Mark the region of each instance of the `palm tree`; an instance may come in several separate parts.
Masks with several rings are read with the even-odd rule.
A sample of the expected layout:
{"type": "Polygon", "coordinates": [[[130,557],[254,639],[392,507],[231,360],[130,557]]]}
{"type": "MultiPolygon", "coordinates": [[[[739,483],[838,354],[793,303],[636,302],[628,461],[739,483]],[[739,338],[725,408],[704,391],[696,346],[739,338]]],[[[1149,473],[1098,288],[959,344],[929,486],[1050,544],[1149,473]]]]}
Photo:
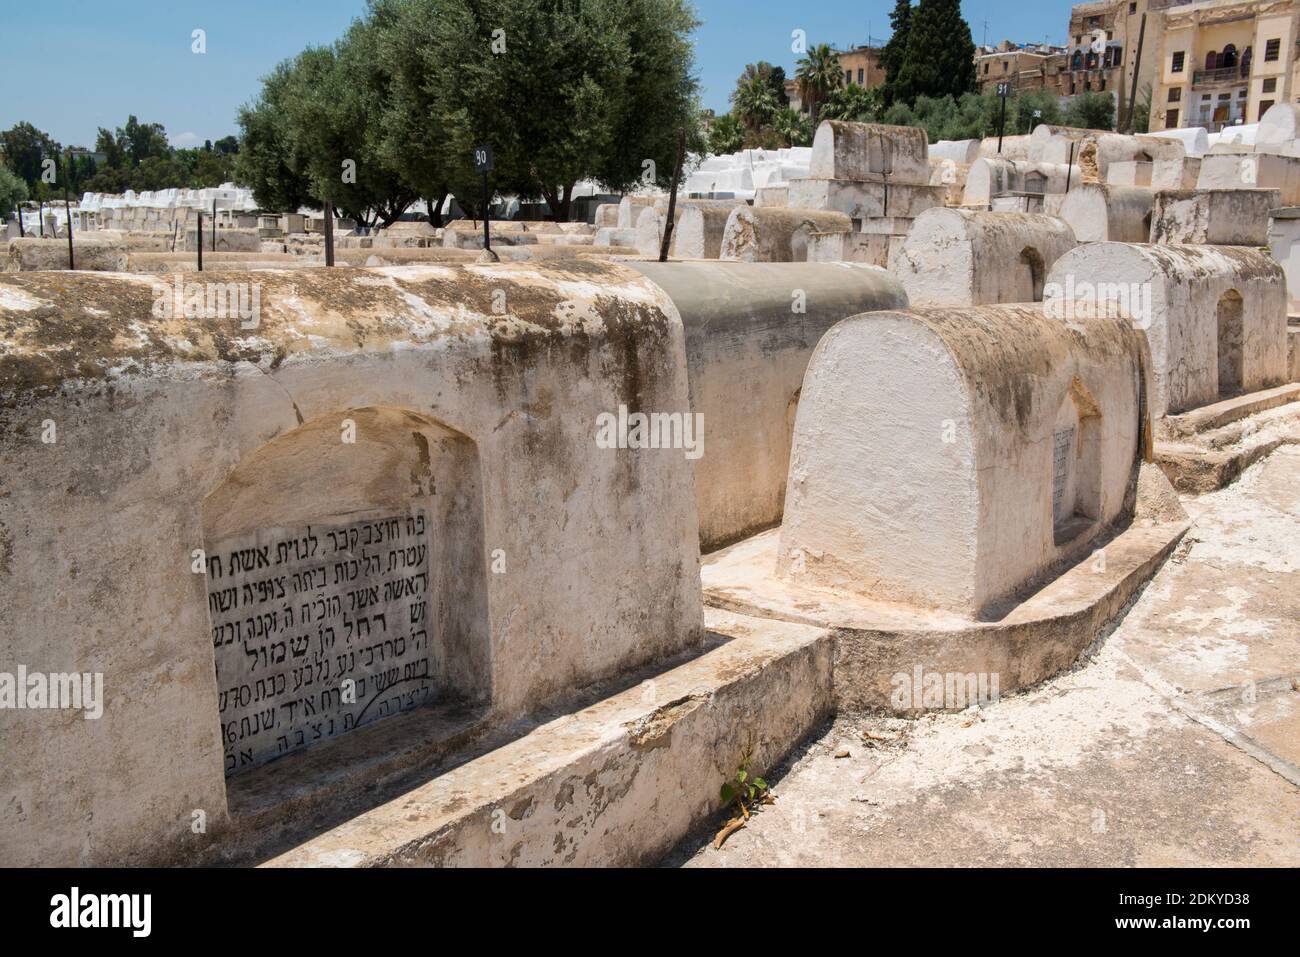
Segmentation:
{"type": "Polygon", "coordinates": [[[742,124],[733,113],[728,113],[714,118],[709,125],[707,136],[709,152],[713,155],[723,155],[737,152],[743,147],[744,131],[742,124]]]}
{"type": "Polygon", "coordinates": [[[813,128],[817,126],[821,102],[844,83],[844,77],[839,65],[838,55],[826,44],[819,44],[808,50],[806,57],[797,62],[796,79],[801,98],[809,104],[813,128]]]}
{"type": "Polygon", "coordinates": [[[761,60],[756,63],[747,64],[737,82],[737,88],[745,85],[756,77],[762,77],[771,87],[780,106],[788,106],[789,100],[785,90],[785,74],[783,68],[761,60]]]}
{"type": "Polygon", "coordinates": [[[876,122],[882,110],[882,96],[880,86],[869,90],[857,85],[849,85],[833,92],[822,107],[821,115],[828,119],[837,119],[858,122],[876,122]]]}
{"type": "Polygon", "coordinates": [[[811,145],[812,137],[811,125],[807,117],[787,105],[779,109],[773,118],[772,125],[774,132],[784,140],[789,147],[811,145]]]}
{"type": "Polygon", "coordinates": [[[766,76],[756,75],[747,80],[743,80],[733,93],[731,98],[735,112],[748,130],[756,130],[767,124],[779,109],[779,104],[766,76]]]}

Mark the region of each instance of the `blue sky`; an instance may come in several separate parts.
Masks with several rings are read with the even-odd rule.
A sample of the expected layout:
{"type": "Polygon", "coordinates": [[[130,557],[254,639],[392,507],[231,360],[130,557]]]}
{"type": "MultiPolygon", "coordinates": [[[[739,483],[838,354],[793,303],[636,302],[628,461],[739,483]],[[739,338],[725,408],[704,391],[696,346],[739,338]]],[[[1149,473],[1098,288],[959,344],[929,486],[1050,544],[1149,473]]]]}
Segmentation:
{"type": "MultiPolygon", "coordinates": [[[[331,42],[366,8],[363,0],[0,0],[0,36],[4,37],[0,57],[0,130],[27,119],[65,145],[92,145],[97,127],[120,126],[132,112],[143,121],[163,123],[174,145],[190,145],[237,132],[234,118],[237,107],[255,96],[261,78],[277,63],[309,45],[331,42]],[[190,51],[194,29],[206,30],[207,53],[199,56],[190,51]]],[[[792,70],[791,30],[803,29],[811,42],[828,42],[841,46],[886,39],[892,0],[819,0],[803,10],[786,0],[694,0],[701,25],[695,34],[697,68],[706,107],[726,111],[728,95],[745,64],[763,58],[792,70]]],[[[986,34],[990,43],[1003,39],[1062,42],[1068,25],[1068,0],[1044,4],[1010,0],[967,0],[961,4],[977,44],[986,34]]]]}

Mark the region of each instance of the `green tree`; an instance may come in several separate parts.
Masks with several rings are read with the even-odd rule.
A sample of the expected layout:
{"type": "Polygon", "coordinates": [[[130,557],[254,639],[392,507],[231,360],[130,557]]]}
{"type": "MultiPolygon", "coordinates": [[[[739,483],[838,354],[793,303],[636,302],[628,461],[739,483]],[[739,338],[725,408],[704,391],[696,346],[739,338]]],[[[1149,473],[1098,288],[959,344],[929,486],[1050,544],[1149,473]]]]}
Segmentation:
{"type": "Polygon", "coordinates": [[[788,106],[784,106],[778,110],[772,121],[772,129],[787,147],[810,146],[813,138],[813,130],[810,118],[788,106]]]}
{"type": "Polygon", "coordinates": [[[819,121],[821,104],[836,90],[844,84],[844,77],[839,65],[839,57],[828,44],[818,44],[808,50],[806,56],[797,62],[796,80],[801,98],[809,107],[812,125],[815,129],[819,121]]]}
{"type": "Polygon", "coordinates": [[[1112,93],[1091,91],[1079,94],[1069,100],[1062,116],[1062,122],[1068,126],[1086,129],[1101,130],[1114,130],[1115,102],[1112,93]]]}
{"type": "Polygon", "coordinates": [[[865,122],[878,122],[884,110],[883,92],[881,87],[869,89],[855,85],[846,85],[833,92],[821,109],[820,118],[865,122]]]}
{"type": "Polygon", "coordinates": [[[129,115],[125,126],[117,130],[117,138],[124,150],[131,165],[135,166],[151,158],[165,159],[171,152],[163,124],[154,123],[141,124],[135,115],[129,115]]]}
{"type": "Polygon", "coordinates": [[[745,133],[744,126],[740,119],[730,112],[714,118],[708,126],[707,138],[708,152],[712,155],[723,155],[737,152],[743,148],[745,133]]]}
{"type": "Polygon", "coordinates": [[[736,86],[737,90],[760,76],[769,86],[779,106],[785,106],[789,104],[789,97],[785,90],[785,72],[783,68],[772,64],[766,61],[759,61],[755,63],[747,64],[737,80],[736,86]]]}
{"type": "Polygon", "coordinates": [[[896,84],[905,56],[910,28],[912,9],[910,0],[896,0],[895,6],[889,15],[892,31],[890,38],[881,50],[879,62],[886,75],[886,79],[882,94],[886,108],[896,100],[896,84]]]}
{"type": "Polygon", "coordinates": [[[907,44],[893,87],[893,99],[911,102],[916,96],[942,97],[949,94],[956,98],[975,89],[976,81],[974,61],[975,50],[968,24],[962,16],[959,0],[922,0],[910,14],[907,35],[907,44]]]}
{"type": "Polygon", "coordinates": [[[6,165],[26,183],[30,197],[34,199],[47,199],[55,193],[42,179],[43,162],[46,158],[53,160],[61,176],[61,145],[28,122],[20,122],[0,135],[0,151],[4,154],[6,165]]]}
{"type": "Polygon", "coordinates": [[[296,59],[288,96],[290,122],[298,157],[309,180],[311,195],[332,202],[336,208],[362,223],[388,225],[395,221],[417,197],[383,147],[384,130],[381,121],[389,90],[388,75],[379,56],[380,36],[370,20],[357,20],[333,47],[307,49],[296,59]]]}
{"type": "Polygon", "coordinates": [[[1022,92],[1007,103],[1007,135],[1029,134],[1038,124],[1059,125],[1061,121],[1061,113],[1056,95],[1044,90],[1022,92]]]}
{"type": "Polygon", "coordinates": [[[237,120],[241,130],[240,145],[235,164],[235,181],[251,189],[257,204],[266,210],[295,211],[303,205],[320,205],[306,171],[307,162],[297,141],[290,115],[290,88],[294,80],[293,63],[287,61],[280,64],[264,79],[258,100],[239,109],[237,120]]]}
{"type": "Polygon", "coordinates": [[[779,103],[766,77],[762,75],[755,75],[747,80],[743,79],[731,96],[734,112],[748,130],[756,130],[770,124],[780,107],[779,103]]]}
{"type": "Polygon", "coordinates": [[[6,219],[11,212],[21,203],[26,202],[29,197],[27,186],[22,178],[5,166],[0,165],[0,220],[6,219]]]}
{"type": "MultiPolygon", "coordinates": [[[[678,132],[686,130],[689,149],[701,150],[689,34],[697,22],[683,0],[589,0],[581,5],[541,0],[423,0],[442,8],[432,22],[427,90],[432,93],[448,138],[448,178],[454,185],[473,180],[472,149],[482,143],[494,151],[493,185],[501,190],[545,199],[556,218],[567,219],[574,186],[581,179],[593,179],[618,192],[650,179],[661,186],[669,183],[676,162],[678,132]]],[[[456,192],[463,205],[478,191],[456,192]]]]}
{"type": "Polygon", "coordinates": [[[372,21],[380,36],[379,55],[390,78],[389,99],[382,113],[379,148],[410,189],[425,201],[431,225],[443,226],[441,211],[453,188],[453,169],[459,170],[462,178],[454,186],[462,196],[476,196],[478,185],[464,163],[456,163],[435,85],[430,80],[436,75],[437,59],[443,52],[435,44],[436,24],[447,4],[422,0],[374,0],[371,10],[372,21]]]}

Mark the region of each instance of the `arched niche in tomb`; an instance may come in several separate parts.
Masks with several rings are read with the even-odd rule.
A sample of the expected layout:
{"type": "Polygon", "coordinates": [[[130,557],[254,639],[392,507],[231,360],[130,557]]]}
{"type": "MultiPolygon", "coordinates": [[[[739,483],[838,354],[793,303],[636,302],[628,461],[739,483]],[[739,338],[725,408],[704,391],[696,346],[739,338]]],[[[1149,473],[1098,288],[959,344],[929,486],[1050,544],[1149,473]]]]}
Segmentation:
{"type": "Polygon", "coordinates": [[[414,410],[365,406],[315,418],[253,450],[203,501],[202,513],[219,715],[227,776],[425,705],[467,712],[486,705],[491,696],[482,490],[477,446],[471,439],[414,410]]]}
{"type": "Polygon", "coordinates": [[[1017,265],[1018,275],[1017,288],[1025,293],[1015,301],[1039,301],[1043,299],[1044,278],[1046,270],[1043,257],[1039,251],[1031,246],[1024,246],[1018,258],[1017,265]]]}
{"type": "Polygon", "coordinates": [[[1100,514],[1100,411],[1096,402],[1079,379],[1075,378],[1058,411],[1053,429],[1052,457],[1052,482],[1053,539],[1057,546],[1066,544],[1093,526],[1100,514]]]}
{"type": "Polygon", "coordinates": [[[1234,395],[1242,391],[1244,378],[1243,319],[1244,306],[1241,294],[1234,289],[1230,289],[1219,298],[1216,307],[1218,389],[1219,395],[1223,397],[1234,395]]]}

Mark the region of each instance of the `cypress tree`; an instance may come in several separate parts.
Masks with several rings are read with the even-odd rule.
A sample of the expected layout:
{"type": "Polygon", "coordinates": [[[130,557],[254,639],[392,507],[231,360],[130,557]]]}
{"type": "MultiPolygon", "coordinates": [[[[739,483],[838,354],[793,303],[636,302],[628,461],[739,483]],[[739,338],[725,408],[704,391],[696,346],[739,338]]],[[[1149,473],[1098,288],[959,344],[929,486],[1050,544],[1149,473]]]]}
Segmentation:
{"type": "Polygon", "coordinates": [[[921,0],[910,16],[907,45],[899,71],[895,91],[896,99],[911,103],[918,96],[942,97],[948,94],[956,98],[975,89],[976,81],[974,58],[975,49],[968,24],[961,15],[959,0],[921,0]]]}
{"type": "Polygon", "coordinates": [[[895,87],[907,47],[912,9],[910,0],[896,0],[895,6],[889,17],[893,35],[881,50],[879,61],[886,77],[882,92],[886,107],[895,101],[895,87]]]}

